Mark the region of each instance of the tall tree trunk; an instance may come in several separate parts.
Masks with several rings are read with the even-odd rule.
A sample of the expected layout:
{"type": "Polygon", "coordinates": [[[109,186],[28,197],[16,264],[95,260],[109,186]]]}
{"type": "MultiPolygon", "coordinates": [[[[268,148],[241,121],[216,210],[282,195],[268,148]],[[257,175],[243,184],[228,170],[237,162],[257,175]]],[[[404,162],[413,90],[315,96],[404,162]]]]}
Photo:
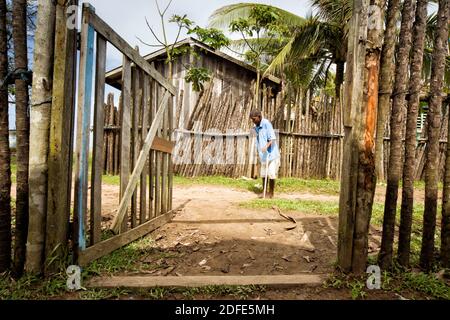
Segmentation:
{"type": "MultiPolygon", "coordinates": [[[[364,174],[360,169],[364,170],[364,165],[360,168],[360,161],[365,150],[365,133],[369,134],[369,141],[371,130],[365,126],[373,119],[373,109],[368,111],[368,105],[364,103],[364,86],[367,80],[365,71],[366,61],[367,24],[368,2],[364,0],[354,0],[353,5],[353,13],[350,25],[348,39],[347,68],[345,75],[344,103],[346,110],[344,114],[344,126],[345,130],[343,158],[341,181],[341,190],[339,200],[339,227],[338,250],[338,266],[345,272],[360,272],[361,265],[365,265],[364,257],[367,251],[359,252],[354,251],[365,247],[365,238],[364,234],[366,217],[371,205],[370,197],[365,192],[362,182],[364,174]],[[358,200],[363,200],[366,196],[368,201],[358,205],[358,200]]],[[[368,184],[373,184],[368,171],[368,184]]]]}
{"type": "Polygon", "coordinates": [[[416,130],[419,107],[422,76],[423,55],[427,15],[427,0],[418,0],[417,3],[415,19],[413,29],[413,36],[412,43],[413,43],[410,72],[409,98],[408,100],[407,117],[405,139],[405,160],[403,168],[402,191],[401,218],[399,232],[398,255],[398,260],[401,265],[405,267],[409,267],[411,233],[414,198],[414,188],[416,153],[416,130]]]}
{"type": "Polygon", "coordinates": [[[397,52],[397,57],[395,75],[394,93],[390,123],[390,146],[389,165],[387,175],[387,184],[384,213],[382,241],[379,257],[379,264],[384,269],[389,268],[392,262],[394,236],[399,182],[401,175],[402,163],[401,165],[402,145],[402,135],[404,124],[404,119],[405,99],[408,80],[408,75],[409,55],[411,46],[412,30],[412,25],[414,13],[414,6],[412,0],[405,0],[403,6],[401,27],[397,52]]]}
{"type": "MultiPolygon", "coordinates": [[[[25,80],[19,79],[15,80],[16,114],[17,146],[16,156],[17,158],[16,211],[16,217],[13,270],[15,274],[20,276],[22,274],[25,260],[25,254],[28,226],[28,170],[29,148],[29,128],[28,105],[29,100],[28,93],[28,85],[25,80]]],[[[26,18],[27,0],[14,0],[13,5],[13,33],[14,43],[15,65],[16,70],[28,70],[27,47],[27,31],[26,18]]]]}
{"type": "MultiPolygon", "coordinates": [[[[447,143],[446,154],[443,191],[442,206],[441,236],[441,250],[440,252],[442,265],[446,268],[450,268],[450,143],[447,143]]],[[[448,124],[447,141],[450,141],[450,104],[447,102],[448,118],[448,124]]]]}
{"type": "Polygon", "coordinates": [[[375,164],[375,140],[378,99],[380,57],[382,49],[382,38],[383,34],[382,19],[382,0],[370,0],[370,6],[375,10],[369,13],[369,20],[366,51],[365,60],[364,91],[363,100],[365,114],[362,120],[362,136],[359,137],[359,160],[356,202],[354,244],[352,262],[352,272],[359,274],[364,273],[366,269],[368,250],[368,240],[369,228],[376,185],[375,164]]]}
{"type": "Polygon", "coordinates": [[[439,0],[438,16],[432,63],[432,70],[430,88],[430,100],[428,118],[428,138],[425,167],[425,202],[423,226],[423,233],[420,260],[420,266],[426,270],[430,270],[433,262],[434,248],[434,241],[436,225],[438,187],[439,145],[439,141],[441,118],[441,113],[443,90],[443,84],[445,68],[445,61],[447,53],[449,10],[449,0],[439,0]]]}
{"type": "MultiPolygon", "coordinates": [[[[10,164],[11,158],[9,146],[8,100],[8,88],[6,83],[0,87],[0,273],[10,268],[11,260],[11,199],[10,195],[11,191],[11,171],[10,164]]],[[[8,72],[7,40],[6,17],[6,0],[0,0],[0,83],[4,80],[8,72]]]]}
{"type": "Polygon", "coordinates": [[[335,100],[338,104],[341,98],[341,88],[344,81],[344,75],[345,65],[345,61],[337,61],[336,63],[336,67],[335,86],[335,93],[336,98],[335,100]]]}
{"type": "Polygon", "coordinates": [[[49,133],[52,92],[53,56],[54,48],[55,3],[51,0],[39,0],[36,27],[34,51],[33,76],[30,119],[30,136],[34,138],[30,147],[29,180],[29,225],[25,268],[27,272],[36,273],[41,273],[44,261],[44,248],[46,224],[47,194],[47,174],[48,166],[47,159],[49,147],[49,133]]]}
{"type": "Polygon", "coordinates": [[[380,84],[378,108],[376,142],[375,149],[376,165],[376,173],[377,179],[384,180],[384,160],[383,156],[384,152],[384,142],[385,126],[389,110],[393,84],[395,66],[394,62],[394,58],[396,38],[396,25],[398,20],[400,0],[390,0],[388,5],[386,21],[386,28],[384,36],[384,43],[382,49],[380,66],[380,84]]]}

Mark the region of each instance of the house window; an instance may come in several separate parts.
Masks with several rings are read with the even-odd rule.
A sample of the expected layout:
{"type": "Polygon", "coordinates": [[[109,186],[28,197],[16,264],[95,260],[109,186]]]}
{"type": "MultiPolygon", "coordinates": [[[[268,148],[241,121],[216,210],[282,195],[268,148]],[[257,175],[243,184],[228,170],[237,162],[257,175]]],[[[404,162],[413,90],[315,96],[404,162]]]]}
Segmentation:
{"type": "Polygon", "coordinates": [[[417,120],[416,131],[416,135],[419,137],[423,132],[425,125],[426,118],[428,113],[428,105],[421,105],[420,107],[419,114],[417,120]]]}

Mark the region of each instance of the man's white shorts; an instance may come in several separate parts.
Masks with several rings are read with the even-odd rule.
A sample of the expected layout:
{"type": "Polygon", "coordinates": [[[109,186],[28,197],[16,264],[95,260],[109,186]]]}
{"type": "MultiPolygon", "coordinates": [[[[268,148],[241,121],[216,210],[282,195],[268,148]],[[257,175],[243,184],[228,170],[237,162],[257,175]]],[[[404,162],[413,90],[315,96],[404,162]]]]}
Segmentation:
{"type": "MultiPolygon", "coordinates": [[[[280,162],[280,158],[268,162],[270,163],[269,164],[268,167],[268,175],[269,179],[277,179],[279,168],[281,163],[280,162]]],[[[261,163],[261,169],[260,174],[262,178],[265,178],[266,176],[266,171],[267,163],[265,162],[263,163],[261,163]]]]}

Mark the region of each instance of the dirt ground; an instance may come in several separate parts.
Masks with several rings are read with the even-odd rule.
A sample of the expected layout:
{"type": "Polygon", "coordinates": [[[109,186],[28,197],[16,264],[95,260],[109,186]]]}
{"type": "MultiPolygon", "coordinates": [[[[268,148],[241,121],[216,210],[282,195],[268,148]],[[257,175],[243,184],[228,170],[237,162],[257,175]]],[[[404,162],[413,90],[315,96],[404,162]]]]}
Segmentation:
{"type": "MultiPolygon", "coordinates": [[[[333,264],[336,259],[337,229],[338,222],[336,217],[317,216],[298,212],[282,212],[296,220],[296,224],[285,219],[275,209],[248,209],[239,207],[239,203],[257,198],[257,194],[247,191],[215,186],[174,187],[173,207],[176,208],[187,202],[183,210],[178,212],[172,222],[155,231],[151,235],[155,242],[143,259],[136,262],[138,271],[132,274],[167,275],[259,275],[308,273],[325,274],[333,271],[333,264]],[[149,271],[148,265],[155,266],[149,271]]],[[[117,208],[117,200],[118,188],[114,186],[104,186],[102,204],[106,226],[113,216],[112,212],[117,208]]],[[[278,194],[278,198],[296,198],[308,200],[334,200],[334,196],[306,194],[278,194]]],[[[370,249],[375,250],[380,240],[379,230],[372,229],[370,249]]]]}
{"type": "MultiPolygon", "coordinates": [[[[283,211],[282,213],[296,219],[296,225],[284,218],[275,209],[249,209],[239,206],[240,203],[258,198],[257,194],[245,190],[226,187],[193,185],[189,186],[175,186],[173,192],[173,208],[186,204],[183,209],[179,210],[172,221],[149,235],[153,240],[140,260],[135,262],[135,271],[121,272],[114,275],[180,276],[187,275],[287,275],[305,273],[325,275],[334,272],[334,263],[336,259],[338,218],[334,217],[315,215],[294,211],[283,211]]],[[[325,288],[321,286],[302,286],[298,288],[280,289],[268,289],[263,292],[253,292],[247,299],[323,299],[328,300],[352,298],[349,288],[325,288]]],[[[118,207],[119,186],[103,185],[102,196],[102,227],[108,229],[118,207]]],[[[332,195],[305,193],[278,193],[276,198],[324,201],[338,201],[338,195],[332,195]]],[[[376,290],[368,293],[367,299],[402,299],[406,298],[427,299],[427,297],[416,292],[402,292],[402,296],[392,292],[376,290]]],[[[372,227],[370,232],[369,253],[377,253],[381,240],[381,229],[372,227]]],[[[235,299],[235,296],[212,296],[197,294],[194,299],[235,299]]],[[[384,202],[384,187],[378,187],[374,201],[384,202]]],[[[177,293],[169,293],[163,299],[184,299],[185,295],[177,293]]],[[[147,299],[137,293],[123,296],[118,299],[147,299]]],[[[424,197],[423,190],[417,190],[415,196],[418,202],[424,197]]],[[[64,299],[77,299],[77,295],[65,294],[64,299]]]]}

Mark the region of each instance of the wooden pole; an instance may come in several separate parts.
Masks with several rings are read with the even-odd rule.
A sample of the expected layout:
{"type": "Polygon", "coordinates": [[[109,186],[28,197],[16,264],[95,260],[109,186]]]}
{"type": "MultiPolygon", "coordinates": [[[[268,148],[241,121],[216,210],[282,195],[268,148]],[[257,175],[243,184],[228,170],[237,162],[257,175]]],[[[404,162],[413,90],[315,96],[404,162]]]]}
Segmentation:
{"type": "Polygon", "coordinates": [[[68,17],[67,8],[71,5],[77,5],[79,1],[71,1],[65,5],[58,2],[56,9],[56,27],[53,90],[50,135],[50,143],[48,161],[48,191],[46,237],[46,256],[50,258],[51,264],[46,266],[46,273],[56,271],[60,261],[64,259],[68,252],[68,247],[70,212],[71,184],[72,168],[71,163],[72,157],[73,127],[72,129],[75,105],[75,95],[74,84],[76,80],[76,55],[77,51],[76,42],[77,28],[69,29],[67,25],[68,17]]]}
{"type": "Polygon", "coordinates": [[[104,143],[103,139],[104,111],[105,81],[106,53],[107,41],[101,35],[97,35],[96,66],[95,93],[94,120],[93,145],[92,171],[91,174],[91,203],[90,236],[90,244],[93,245],[101,241],[102,188],[103,160],[103,151],[104,143]]]}
{"type": "Polygon", "coordinates": [[[25,270],[31,273],[41,273],[44,264],[45,238],[47,207],[47,195],[48,179],[47,181],[50,123],[50,118],[52,103],[53,57],[54,50],[55,8],[54,0],[39,0],[38,5],[34,50],[33,79],[30,115],[30,135],[33,141],[30,145],[29,180],[29,223],[25,270]]]}
{"type": "Polygon", "coordinates": [[[74,221],[76,236],[74,237],[75,253],[77,259],[78,252],[86,248],[85,230],[87,207],[88,177],[89,138],[90,130],[92,89],[94,70],[94,45],[95,31],[93,27],[86,22],[90,11],[90,6],[87,4],[83,4],[83,13],[81,35],[80,64],[78,101],[77,124],[76,160],[75,177],[75,188],[74,221]]]}
{"type": "Polygon", "coordinates": [[[344,122],[345,132],[340,195],[339,210],[338,253],[338,265],[342,270],[347,272],[352,270],[353,245],[354,238],[357,185],[357,176],[359,152],[358,151],[358,142],[363,130],[360,117],[359,118],[358,109],[361,105],[363,96],[364,72],[365,50],[365,42],[367,38],[367,12],[368,0],[355,0],[353,6],[353,14],[350,22],[347,61],[347,71],[345,75],[346,79],[345,83],[344,104],[348,110],[345,114],[344,122]]]}

